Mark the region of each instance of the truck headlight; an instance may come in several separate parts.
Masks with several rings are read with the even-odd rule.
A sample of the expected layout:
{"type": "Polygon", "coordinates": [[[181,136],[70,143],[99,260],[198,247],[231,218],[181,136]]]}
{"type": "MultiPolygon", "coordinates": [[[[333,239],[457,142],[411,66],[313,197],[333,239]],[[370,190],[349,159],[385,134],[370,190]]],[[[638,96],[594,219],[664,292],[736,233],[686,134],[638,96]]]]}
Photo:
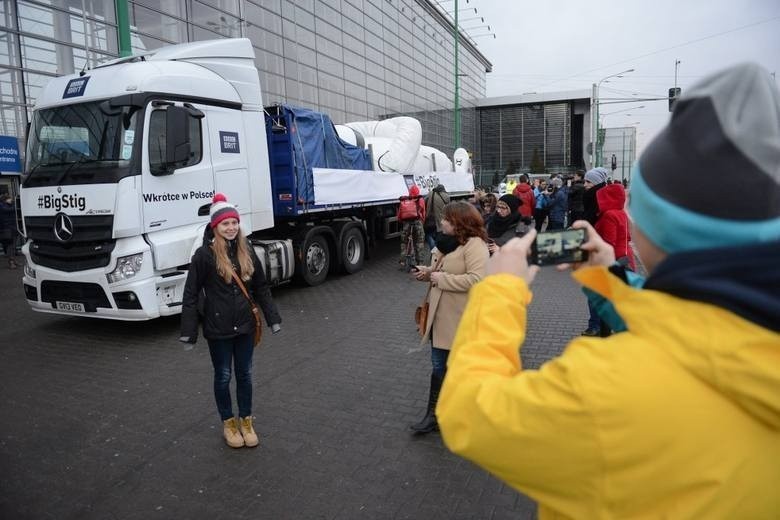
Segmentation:
{"type": "Polygon", "coordinates": [[[31,267],[27,261],[25,259],[24,268],[24,272],[25,276],[34,279],[36,278],[36,273],[35,269],[31,267]]]}
{"type": "Polygon", "coordinates": [[[131,255],[117,258],[117,267],[110,273],[106,275],[109,283],[114,283],[120,281],[129,279],[135,276],[140,271],[143,261],[143,253],[131,255]]]}

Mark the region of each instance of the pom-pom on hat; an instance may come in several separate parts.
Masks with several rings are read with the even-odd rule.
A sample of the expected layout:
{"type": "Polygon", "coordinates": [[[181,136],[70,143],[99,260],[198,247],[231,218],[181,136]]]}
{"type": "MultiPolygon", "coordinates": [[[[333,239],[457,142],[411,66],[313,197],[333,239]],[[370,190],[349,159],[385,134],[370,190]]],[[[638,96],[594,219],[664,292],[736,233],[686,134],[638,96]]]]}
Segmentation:
{"type": "Polygon", "coordinates": [[[235,206],[227,202],[227,199],[225,195],[221,193],[217,193],[214,197],[210,209],[210,224],[211,228],[215,228],[221,221],[227,218],[234,218],[240,221],[239,214],[235,206]]]}

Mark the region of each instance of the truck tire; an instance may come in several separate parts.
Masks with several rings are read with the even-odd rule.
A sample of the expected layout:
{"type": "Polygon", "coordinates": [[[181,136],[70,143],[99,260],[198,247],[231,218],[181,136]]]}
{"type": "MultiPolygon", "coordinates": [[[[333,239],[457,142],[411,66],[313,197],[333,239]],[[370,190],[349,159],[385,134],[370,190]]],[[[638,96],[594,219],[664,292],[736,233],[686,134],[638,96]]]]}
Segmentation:
{"type": "Polygon", "coordinates": [[[364,263],[366,252],[365,240],[360,228],[353,225],[345,230],[343,233],[340,246],[341,250],[342,268],[345,273],[352,274],[361,270],[364,263]]]}
{"type": "Polygon", "coordinates": [[[315,286],[324,282],[328,274],[330,263],[330,251],[327,240],[322,234],[312,234],[306,240],[301,251],[301,260],[297,266],[297,270],[298,278],[306,284],[310,286],[315,286]]]}

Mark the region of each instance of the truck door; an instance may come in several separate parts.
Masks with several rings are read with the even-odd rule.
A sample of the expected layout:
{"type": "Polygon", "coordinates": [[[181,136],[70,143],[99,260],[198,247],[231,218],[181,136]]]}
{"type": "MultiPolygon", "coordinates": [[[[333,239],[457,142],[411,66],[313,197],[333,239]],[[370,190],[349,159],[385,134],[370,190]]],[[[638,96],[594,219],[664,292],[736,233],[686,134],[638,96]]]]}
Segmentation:
{"type": "Polygon", "coordinates": [[[209,123],[203,108],[195,104],[157,100],[151,102],[145,114],[144,129],[142,180],[142,206],[144,231],[151,246],[156,269],[161,269],[189,263],[193,241],[199,227],[208,221],[208,206],[214,194],[214,180],[210,148],[207,140],[209,123]]]}

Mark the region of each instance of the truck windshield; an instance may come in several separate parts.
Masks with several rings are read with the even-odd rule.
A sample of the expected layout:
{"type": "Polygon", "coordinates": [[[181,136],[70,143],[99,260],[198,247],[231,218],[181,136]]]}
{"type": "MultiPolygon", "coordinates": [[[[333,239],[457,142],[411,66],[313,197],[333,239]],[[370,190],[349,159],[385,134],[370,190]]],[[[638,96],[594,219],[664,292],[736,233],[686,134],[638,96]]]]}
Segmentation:
{"type": "Polygon", "coordinates": [[[101,102],[90,102],[38,110],[34,114],[28,142],[24,183],[25,187],[102,182],[115,182],[129,174],[134,147],[137,111],[135,107],[112,107],[110,115],[101,109],[101,102]]]}

